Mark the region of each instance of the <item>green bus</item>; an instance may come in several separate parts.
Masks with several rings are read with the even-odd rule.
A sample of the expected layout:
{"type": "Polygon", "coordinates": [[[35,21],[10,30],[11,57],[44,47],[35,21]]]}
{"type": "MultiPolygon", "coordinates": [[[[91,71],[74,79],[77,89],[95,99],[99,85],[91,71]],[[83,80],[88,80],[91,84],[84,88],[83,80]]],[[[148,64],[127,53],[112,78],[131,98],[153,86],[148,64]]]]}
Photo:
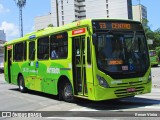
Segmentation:
{"type": "Polygon", "coordinates": [[[159,60],[158,56],[156,52],[156,50],[149,50],[149,53],[151,66],[158,66],[159,62],[159,60]]]}
{"type": "Polygon", "coordinates": [[[51,27],[30,33],[21,38],[5,43],[4,75],[7,82],[13,84],[18,85],[21,92],[26,92],[27,89],[38,91],[59,96],[59,99],[69,102],[73,102],[76,97],[97,101],[104,100],[128,97],[132,97],[139,94],[143,94],[151,92],[151,69],[149,59],[149,54],[145,34],[141,23],[136,21],[117,19],[85,19],[59,27],[51,27]],[[116,43],[118,44],[119,52],[121,54],[113,54],[113,50],[117,49],[116,43]]]}

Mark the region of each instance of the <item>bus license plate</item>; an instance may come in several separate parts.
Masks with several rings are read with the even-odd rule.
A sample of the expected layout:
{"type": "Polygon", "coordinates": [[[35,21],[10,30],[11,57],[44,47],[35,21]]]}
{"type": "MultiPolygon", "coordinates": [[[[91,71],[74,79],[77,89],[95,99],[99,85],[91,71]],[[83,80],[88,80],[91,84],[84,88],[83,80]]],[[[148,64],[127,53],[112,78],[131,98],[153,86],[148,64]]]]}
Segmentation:
{"type": "Polygon", "coordinates": [[[137,90],[134,88],[129,88],[128,87],[127,92],[135,92],[137,90]]]}

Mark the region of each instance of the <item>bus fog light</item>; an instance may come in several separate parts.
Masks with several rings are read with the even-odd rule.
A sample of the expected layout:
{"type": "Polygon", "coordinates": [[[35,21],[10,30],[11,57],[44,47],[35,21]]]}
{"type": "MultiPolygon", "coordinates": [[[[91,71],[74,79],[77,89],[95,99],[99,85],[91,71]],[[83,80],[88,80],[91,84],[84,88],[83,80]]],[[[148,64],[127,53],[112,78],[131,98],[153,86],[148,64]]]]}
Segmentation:
{"type": "Polygon", "coordinates": [[[98,75],[97,74],[97,78],[99,82],[99,85],[103,87],[108,88],[109,86],[106,80],[102,77],[98,75]]]}

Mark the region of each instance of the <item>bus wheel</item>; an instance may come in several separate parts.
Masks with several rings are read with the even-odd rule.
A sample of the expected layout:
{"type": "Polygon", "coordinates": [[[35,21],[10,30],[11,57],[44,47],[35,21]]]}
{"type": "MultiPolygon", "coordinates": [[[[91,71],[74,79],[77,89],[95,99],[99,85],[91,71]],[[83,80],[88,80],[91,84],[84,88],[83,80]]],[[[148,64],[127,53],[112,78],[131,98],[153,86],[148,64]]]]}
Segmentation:
{"type": "Polygon", "coordinates": [[[62,96],[64,100],[64,101],[69,102],[74,102],[75,99],[74,99],[72,87],[70,83],[68,82],[64,82],[62,89],[62,96]]]}
{"type": "Polygon", "coordinates": [[[24,80],[23,76],[19,76],[18,80],[19,84],[18,83],[19,87],[19,90],[23,93],[25,93],[27,89],[25,86],[24,80]]]}

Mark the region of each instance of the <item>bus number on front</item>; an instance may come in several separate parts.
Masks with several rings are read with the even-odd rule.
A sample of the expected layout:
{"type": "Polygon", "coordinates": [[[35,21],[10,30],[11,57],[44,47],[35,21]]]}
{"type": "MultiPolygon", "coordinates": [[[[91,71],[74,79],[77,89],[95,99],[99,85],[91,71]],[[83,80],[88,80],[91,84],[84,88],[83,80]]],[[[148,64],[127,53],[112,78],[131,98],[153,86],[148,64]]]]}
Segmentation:
{"type": "Polygon", "coordinates": [[[99,25],[101,29],[106,29],[107,27],[106,28],[106,23],[102,22],[100,22],[99,25]]]}

